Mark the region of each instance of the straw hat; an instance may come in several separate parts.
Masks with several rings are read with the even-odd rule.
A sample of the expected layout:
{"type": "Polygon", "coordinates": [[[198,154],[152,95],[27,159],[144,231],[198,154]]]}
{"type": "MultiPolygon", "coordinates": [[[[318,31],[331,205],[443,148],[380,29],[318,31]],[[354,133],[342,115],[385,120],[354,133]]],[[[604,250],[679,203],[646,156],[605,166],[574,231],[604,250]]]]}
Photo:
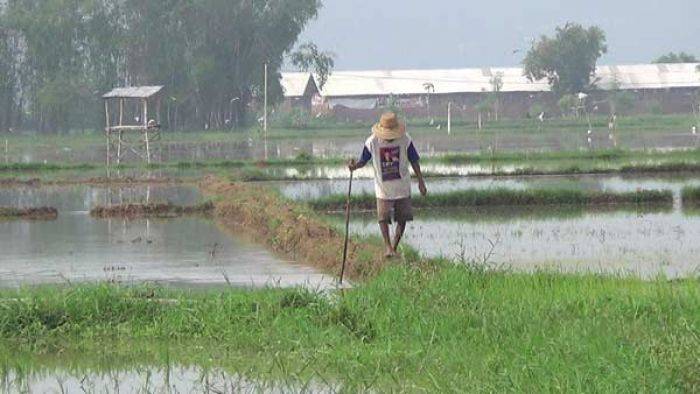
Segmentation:
{"type": "Polygon", "coordinates": [[[379,122],[372,127],[372,133],[382,140],[393,140],[401,137],[406,133],[405,124],[398,121],[398,117],[394,112],[383,113],[379,122]]]}

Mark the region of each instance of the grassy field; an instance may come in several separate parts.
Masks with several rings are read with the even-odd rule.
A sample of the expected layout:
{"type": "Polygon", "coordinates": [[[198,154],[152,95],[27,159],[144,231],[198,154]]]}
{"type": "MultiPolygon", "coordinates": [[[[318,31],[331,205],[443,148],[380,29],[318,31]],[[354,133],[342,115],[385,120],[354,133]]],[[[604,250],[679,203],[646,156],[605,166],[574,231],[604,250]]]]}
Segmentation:
{"type": "MultiPolygon", "coordinates": [[[[562,189],[524,190],[500,189],[471,189],[438,194],[431,194],[426,197],[417,197],[413,199],[413,206],[418,208],[503,206],[522,206],[563,205],[586,206],[625,204],[660,204],[671,205],[673,201],[673,195],[671,191],[641,190],[637,192],[604,192],[562,189]]],[[[346,200],[346,195],[332,195],[308,202],[312,208],[322,210],[341,210],[345,208],[346,200]]],[[[352,195],[351,204],[355,209],[376,209],[376,196],[368,194],[352,195]]]]}
{"type": "MultiPolygon", "coordinates": [[[[501,145],[499,141],[510,138],[527,138],[535,136],[544,136],[548,139],[568,135],[582,137],[589,127],[585,119],[551,119],[542,125],[538,120],[527,119],[488,122],[482,130],[476,130],[475,122],[454,120],[452,136],[457,137],[471,136],[475,139],[471,142],[479,146],[501,145]]],[[[4,157],[4,145],[7,140],[10,158],[20,157],[20,152],[33,152],[36,161],[42,162],[42,152],[61,152],[61,157],[70,157],[81,152],[104,147],[106,140],[102,131],[86,131],[51,134],[39,134],[31,132],[0,134],[0,160],[4,157]]],[[[641,115],[633,117],[621,117],[615,135],[621,140],[630,140],[653,133],[660,135],[689,133],[692,126],[699,123],[692,115],[641,115]]],[[[326,123],[313,123],[303,129],[294,129],[282,127],[274,127],[269,130],[267,136],[269,141],[282,141],[298,139],[315,140],[323,140],[345,138],[355,138],[361,143],[368,134],[372,123],[326,123]]],[[[163,131],[163,144],[173,146],[192,147],[231,143],[245,143],[253,141],[261,142],[264,134],[257,126],[238,130],[220,131],[163,131]]],[[[429,119],[408,121],[409,132],[415,138],[429,138],[436,135],[446,135],[445,127],[446,121],[436,119],[443,127],[440,131],[429,124],[429,119]]],[[[595,133],[608,133],[608,117],[593,117],[592,128],[595,133]]]]}
{"type": "Polygon", "coordinates": [[[106,346],[112,349],[140,349],[142,344],[170,341],[169,351],[159,356],[171,362],[198,362],[228,366],[251,373],[254,378],[275,379],[283,376],[339,382],[348,393],[360,390],[454,391],[581,392],[692,392],[700,389],[697,371],[700,366],[700,291],[696,280],[670,282],[537,273],[532,275],[488,272],[467,266],[455,266],[432,260],[419,266],[399,266],[387,269],[380,276],[343,293],[329,296],[302,290],[229,290],[198,292],[107,286],[85,286],[4,291],[0,297],[0,346],[5,368],[10,368],[18,353],[72,354],[75,350],[92,353],[106,346]]]}
{"type": "Polygon", "coordinates": [[[689,205],[700,206],[700,188],[696,187],[686,187],[682,189],[681,197],[684,205],[689,205]]]}
{"type": "MultiPolygon", "coordinates": [[[[668,152],[613,150],[527,153],[467,154],[426,157],[422,159],[425,177],[465,176],[465,170],[469,176],[560,175],[595,174],[695,173],[700,172],[700,150],[691,149],[668,152]]],[[[136,163],[124,164],[112,168],[112,176],[118,178],[138,178],[158,176],[168,176],[196,178],[208,173],[226,174],[238,180],[255,181],[325,179],[324,171],[343,171],[345,158],[316,158],[302,156],[294,158],[263,161],[247,160],[220,160],[171,162],[149,165],[136,163]]],[[[106,177],[107,169],[102,163],[0,163],[0,180],[15,178],[19,179],[64,180],[106,177]]]]}

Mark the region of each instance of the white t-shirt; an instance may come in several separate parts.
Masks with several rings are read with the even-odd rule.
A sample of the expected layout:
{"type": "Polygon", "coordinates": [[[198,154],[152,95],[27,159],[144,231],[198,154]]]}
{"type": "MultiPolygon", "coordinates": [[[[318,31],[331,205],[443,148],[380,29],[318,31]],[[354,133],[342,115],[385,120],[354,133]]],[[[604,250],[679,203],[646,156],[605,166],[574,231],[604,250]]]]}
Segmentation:
{"type": "Polygon", "coordinates": [[[373,134],[366,141],[360,163],[366,163],[371,160],[373,164],[376,195],[378,199],[395,200],[409,198],[411,194],[411,178],[409,168],[409,163],[417,162],[419,157],[410,137],[406,134],[397,139],[389,141],[381,140],[373,134]]]}

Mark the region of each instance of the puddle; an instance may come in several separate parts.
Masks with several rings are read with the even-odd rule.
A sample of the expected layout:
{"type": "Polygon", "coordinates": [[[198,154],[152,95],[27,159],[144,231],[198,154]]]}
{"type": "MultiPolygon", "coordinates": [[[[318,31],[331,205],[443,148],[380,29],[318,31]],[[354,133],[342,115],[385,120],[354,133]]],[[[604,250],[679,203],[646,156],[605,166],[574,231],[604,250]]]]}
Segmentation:
{"type": "Polygon", "coordinates": [[[185,186],[139,186],[120,188],[78,186],[72,187],[26,188],[0,189],[0,204],[18,207],[42,205],[58,206],[59,212],[58,220],[44,222],[22,221],[0,221],[0,287],[14,287],[26,285],[104,281],[126,283],[152,282],[175,286],[217,286],[226,285],[246,287],[305,285],[316,288],[325,288],[333,285],[333,279],[313,269],[281,259],[242,236],[225,233],[212,220],[198,217],[153,220],[93,219],[86,212],[96,204],[154,201],[166,201],[186,205],[202,200],[196,188],[185,186]]]}
{"type": "Polygon", "coordinates": [[[85,371],[48,370],[28,372],[10,371],[0,375],[0,392],[7,393],[174,393],[315,393],[336,392],[338,388],[320,384],[316,381],[304,383],[296,382],[267,382],[257,381],[238,374],[231,374],[223,370],[181,366],[163,367],[150,367],[145,366],[127,370],[112,370],[101,372],[85,371]]]}
{"type": "MultiPolygon", "coordinates": [[[[668,277],[680,277],[700,275],[700,216],[685,213],[677,209],[670,212],[641,213],[633,212],[578,212],[573,214],[551,211],[529,212],[525,209],[505,208],[499,213],[468,213],[464,210],[422,210],[416,212],[416,220],[408,225],[405,241],[426,256],[447,258],[458,261],[466,260],[495,267],[502,267],[528,272],[543,268],[567,272],[590,272],[614,274],[630,274],[648,278],[662,274],[668,277]]],[[[355,214],[351,224],[351,233],[379,235],[374,214],[355,214]]]]}

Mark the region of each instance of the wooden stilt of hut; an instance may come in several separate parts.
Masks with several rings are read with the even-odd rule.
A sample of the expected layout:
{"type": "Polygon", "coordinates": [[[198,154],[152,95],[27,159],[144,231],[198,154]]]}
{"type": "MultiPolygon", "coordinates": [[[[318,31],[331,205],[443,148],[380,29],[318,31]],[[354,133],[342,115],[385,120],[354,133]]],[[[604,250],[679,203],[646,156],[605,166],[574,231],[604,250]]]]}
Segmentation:
{"type": "Polygon", "coordinates": [[[141,86],[133,87],[117,88],[103,95],[105,110],[107,146],[107,156],[106,160],[108,168],[115,163],[119,165],[128,157],[134,157],[145,162],[150,165],[155,159],[160,160],[160,148],[159,143],[161,139],[160,126],[160,116],[161,92],[164,86],[141,86]],[[149,105],[152,110],[155,105],[155,110],[149,112],[149,105]]]}

